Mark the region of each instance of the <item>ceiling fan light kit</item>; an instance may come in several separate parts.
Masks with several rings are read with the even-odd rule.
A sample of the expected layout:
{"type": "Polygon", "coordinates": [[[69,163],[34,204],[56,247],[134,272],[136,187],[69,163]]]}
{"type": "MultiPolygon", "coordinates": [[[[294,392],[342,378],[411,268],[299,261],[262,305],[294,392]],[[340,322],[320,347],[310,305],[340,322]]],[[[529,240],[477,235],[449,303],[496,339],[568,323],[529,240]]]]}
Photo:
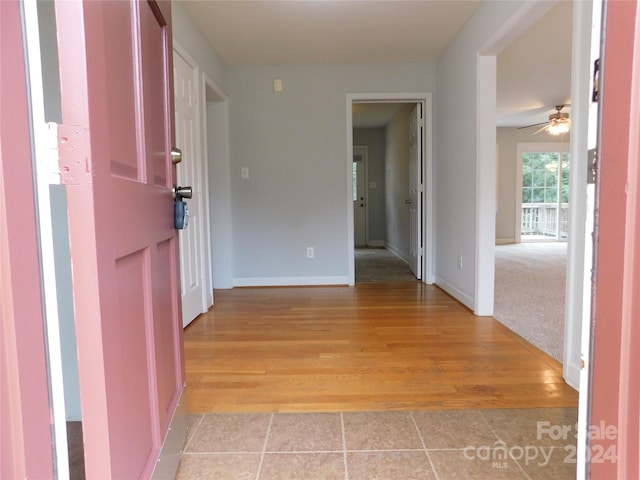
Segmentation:
{"type": "MultiPolygon", "coordinates": [[[[543,131],[555,136],[565,134],[570,131],[571,121],[569,118],[569,114],[561,111],[566,105],[557,105],[555,108],[557,111],[549,116],[549,121],[544,123],[541,128],[531,134],[534,135],[543,131]]],[[[542,125],[540,124],[535,124],[519,128],[528,128],[533,126],[542,125]]]]}
{"type": "Polygon", "coordinates": [[[563,121],[551,122],[546,128],[547,132],[552,135],[561,135],[569,132],[570,128],[570,121],[568,118],[563,121]]]}

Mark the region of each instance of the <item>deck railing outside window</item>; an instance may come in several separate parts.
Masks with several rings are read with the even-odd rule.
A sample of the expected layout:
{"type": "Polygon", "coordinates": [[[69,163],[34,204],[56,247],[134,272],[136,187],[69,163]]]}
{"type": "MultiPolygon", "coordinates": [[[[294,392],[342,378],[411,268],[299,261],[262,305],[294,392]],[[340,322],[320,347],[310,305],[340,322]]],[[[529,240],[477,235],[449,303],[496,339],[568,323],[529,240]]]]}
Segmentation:
{"type": "Polygon", "coordinates": [[[560,204],[560,217],[558,222],[558,203],[526,203],[522,205],[522,215],[521,236],[542,236],[564,240],[568,239],[568,203],[564,203],[560,204]]]}

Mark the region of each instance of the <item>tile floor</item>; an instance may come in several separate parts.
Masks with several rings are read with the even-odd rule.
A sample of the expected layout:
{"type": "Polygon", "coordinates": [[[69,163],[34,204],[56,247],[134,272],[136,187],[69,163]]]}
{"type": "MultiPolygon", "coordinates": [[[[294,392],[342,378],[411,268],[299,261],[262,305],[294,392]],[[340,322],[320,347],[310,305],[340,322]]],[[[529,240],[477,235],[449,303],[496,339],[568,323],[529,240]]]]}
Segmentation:
{"type": "Polygon", "coordinates": [[[189,416],[189,432],[177,479],[307,480],[337,479],[356,480],[410,480],[489,479],[528,480],[549,479],[558,480],[575,478],[575,424],[577,420],[577,409],[553,409],[382,412],[219,414],[193,414],[189,416]]]}

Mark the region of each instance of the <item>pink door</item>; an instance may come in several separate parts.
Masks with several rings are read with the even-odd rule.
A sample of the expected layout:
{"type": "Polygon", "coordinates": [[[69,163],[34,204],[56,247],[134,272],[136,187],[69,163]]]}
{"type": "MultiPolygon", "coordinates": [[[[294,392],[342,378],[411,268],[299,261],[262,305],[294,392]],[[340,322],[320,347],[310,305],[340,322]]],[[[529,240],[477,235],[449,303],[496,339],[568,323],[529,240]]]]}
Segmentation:
{"type": "Polygon", "coordinates": [[[599,220],[598,225],[594,309],[594,341],[592,371],[590,469],[590,479],[640,479],[640,326],[640,7],[637,0],[606,2],[606,10],[604,70],[602,74],[602,115],[598,211],[599,220]]]}
{"type": "Polygon", "coordinates": [[[54,471],[44,329],[37,237],[29,116],[20,5],[17,0],[2,0],[0,4],[0,479],[35,478],[53,478],[54,471]]]}
{"type": "Polygon", "coordinates": [[[63,121],[59,134],[61,170],[68,197],[86,468],[87,478],[133,478],[151,476],[183,387],[182,334],[178,285],[177,236],[173,226],[173,197],[174,169],[169,156],[173,137],[171,70],[171,14],[169,1],[94,1],[76,2],[56,1],[56,16],[60,57],[63,121]]]}

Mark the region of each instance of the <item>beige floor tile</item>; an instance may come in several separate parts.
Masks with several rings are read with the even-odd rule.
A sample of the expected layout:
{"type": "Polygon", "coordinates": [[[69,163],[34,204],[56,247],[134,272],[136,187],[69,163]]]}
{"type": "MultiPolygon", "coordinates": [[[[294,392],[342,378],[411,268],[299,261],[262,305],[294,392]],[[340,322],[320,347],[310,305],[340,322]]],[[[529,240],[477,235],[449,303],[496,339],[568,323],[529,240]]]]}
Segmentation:
{"type": "Polygon", "coordinates": [[[423,447],[409,412],[349,412],[343,414],[346,444],[347,450],[389,450],[412,449],[422,449],[423,447]]]}
{"type": "Polygon", "coordinates": [[[345,477],[345,472],[344,457],[343,453],[267,453],[264,457],[258,480],[343,480],[345,477]]]}
{"type": "Polygon", "coordinates": [[[523,469],[532,480],[574,480],[576,477],[576,458],[574,445],[569,447],[548,447],[553,449],[549,454],[547,449],[536,458],[527,460],[526,458],[517,461],[523,469]]]}
{"type": "Polygon", "coordinates": [[[383,451],[381,452],[351,452],[347,454],[348,475],[349,480],[431,480],[436,478],[426,455],[424,451],[383,451]]]}
{"type": "Polygon", "coordinates": [[[187,449],[188,452],[262,452],[270,419],[272,414],[206,414],[196,431],[187,449]]]}
{"type": "Polygon", "coordinates": [[[342,429],[340,415],[339,413],[280,413],[274,415],[267,444],[267,451],[343,451],[342,429]]]}
{"type": "Polygon", "coordinates": [[[175,480],[254,480],[256,477],[260,461],[261,454],[184,454],[175,480]]]}
{"type": "Polygon", "coordinates": [[[527,480],[525,476],[516,463],[510,460],[498,460],[473,458],[473,452],[469,452],[465,455],[462,450],[441,450],[439,451],[429,451],[429,455],[432,461],[439,480],[527,480]]]}
{"type": "Polygon", "coordinates": [[[192,438],[203,417],[203,414],[188,414],[186,417],[187,434],[186,436],[185,445],[188,445],[192,438]]]}
{"type": "Polygon", "coordinates": [[[476,410],[454,410],[450,411],[421,411],[411,412],[421,434],[426,447],[433,449],[463,448],[470,446],[491,445],[498,440],[480,412],[476,410]]]}
{"type": "Polygon", "coordinates": [[[508,447],[535,445],[553,445],[561,447],[576,444],[576,421],[577,409],[549,408],[541,408],[539,409],[515,409],[483,410],[482,414],[496,434],[500,439],[507,443],[508,447]]]}

